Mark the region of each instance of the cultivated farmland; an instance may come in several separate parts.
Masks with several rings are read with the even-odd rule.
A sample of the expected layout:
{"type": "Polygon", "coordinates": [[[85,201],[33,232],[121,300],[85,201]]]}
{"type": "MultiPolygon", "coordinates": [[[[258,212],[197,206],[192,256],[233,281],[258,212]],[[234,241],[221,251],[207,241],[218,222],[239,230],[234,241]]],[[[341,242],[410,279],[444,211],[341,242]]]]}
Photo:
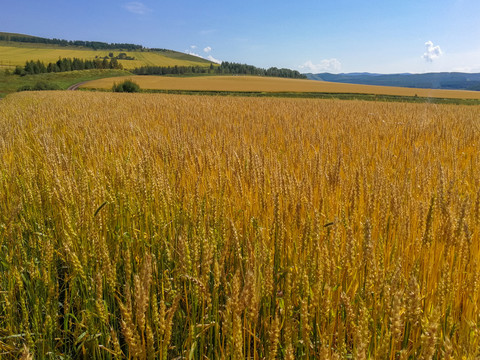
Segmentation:
{"type": "Polygon", "coordinates": [[[189,77],[180,78],[176,77],[150,76],[127,76],[121,77],[100,79],[86,83],[82,88],[99,89],[111,89],[114,83],[127,79],[131,79],[140,85],[143,89],[162,90],[220,91],[245,92],[286,92],[309,93],[336,93],[369,94],[404,96],[416,96],[427,98],[474,99],[480,99],[480,92],[476,91],[450,90],[424,89],[418,89],[398,87],[363,85],[347,84],[309,80],[251,76],[223,76],[189,77]]]}
{"type": "Polygon", "coordinates": [[[197,57],[172,51],[163,52],[151,51],[133,51],[111,50],[95,50],[73,46],[69,47],[65,47],[50,45],[22,43],[18,44],[5,42],[0,42],[0,67],[5,67],[24,66],[26,61],[35,60],[39,60],[44,63],[55,62],[60,58],[76,58],[92,60],[97,57],[102,58],[112,53],[116,56],[122,52],[136,59],[132,60],[119,60],[125,69],[132,69],[143,66],[209,66],[210,62],[197,57]]]}
{"type": "Polygon", "coordinates": [[[480,357],[480,190],[480,107],[297,99],[265,99],[144,94],[137,95],[78,92],[15,93],[0,101],[0,354],[7,359],[23,356],[104,359],[122,358],[269,359],[367,359],[474,359],[480,357]]]}

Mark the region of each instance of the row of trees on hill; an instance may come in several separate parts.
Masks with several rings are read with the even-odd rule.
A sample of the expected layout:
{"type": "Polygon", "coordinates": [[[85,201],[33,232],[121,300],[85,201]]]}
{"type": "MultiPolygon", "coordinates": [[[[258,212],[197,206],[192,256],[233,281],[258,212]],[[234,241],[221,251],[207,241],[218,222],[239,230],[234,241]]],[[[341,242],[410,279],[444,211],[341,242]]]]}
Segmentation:
{"type": "Polygon", "coordinates": [[[214,68],[213,63],[210,67],[200,66],[178,66],[176,65],[171,67],[159,66],[144,66],[139,68],[135,68],[132,72],[137,75],[173,75],[196,74],[203,74],[214,73],[214,68]]]}
{"type": "Polygon", "coordinates": [[[304,79],[307,77],[301,74],[297,71],[289,69],[272,67],[268,69],[258,68],[254,66],[237,63],[223,62],[218,66],[210,65],[210,67],[192,66],[175,66],[171,67],[151,66],[146,66],[134,69],[132,72],[138,75],[167,75],[200,74],[222,74],[245,75],[252,75],[290,78],[304,79]]]}
{"type": "Polygon", "coordinates": [[[51,44],[63,46],[80,46],[95,49],[93,50],[102,49],[119,49],[131,51],[136,50],[142,50],[144,49],[142,45],[131,44],[127,43],[109,43],[94,41],[78,41],[80,40],[72,41],[65,40],[53,38],[53,39],[38,37],[25,36],[12,34],[0,34],[0,40],[5,41],[32,43],[51,44]]]}
{"type": "Polygon", "coordinates": [[[91,60],[85,60],[77,58],[63,58],[55,62],[46,64],[38,60],[36,61],[27,61],[24,67],[17,66],[13,74],[20,75],[35,74],[57,72],[62,72],[78,70],[101,69],[123,69],[123,67],[116,58],[106,59],[108,58],[91,60]]]}
{"type": "Polygon", "coordinates": [[[301,79],[305,79],[306,76],[298,72],[299,71],[283,68],[280,69],[275,67],[271,67],[267,69],[259,68],[251,65],[236,63],[226,62],[222,62],[220,66],[216,68],[216,72],[220,74],[230,74],[249,75],[253,75],[273,77],[294,78],[301,79]]]}

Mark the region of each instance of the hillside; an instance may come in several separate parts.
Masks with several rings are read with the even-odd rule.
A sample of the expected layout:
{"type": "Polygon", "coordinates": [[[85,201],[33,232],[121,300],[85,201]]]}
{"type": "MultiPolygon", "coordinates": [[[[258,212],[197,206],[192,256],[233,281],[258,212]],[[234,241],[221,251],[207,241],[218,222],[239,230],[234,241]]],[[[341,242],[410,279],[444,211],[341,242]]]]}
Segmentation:
{"type": "Polygon", "coordinates": [[[480,73],[441,72],[439,73],[411,74],[410,73],[402,74],[383,74],[361,73],[334,74],[328,73],[310,74],[306,74],[308,79],[315,80],[343,83],[370,85],[389,86],[415,88],[441,89],[462,90],[469,90],[480,91],[480,73]]]}
{"type": "Polygon", "coordinates": [[[0,32],[0,67],[8,68],[17,66],[18,65],[23,66],[27,60],[39,60],[46,63],[57,61],[60,58],[77,58],[93,60],[93,59],[107,57],[112,53],[116,56],[123,52],[129,58],[133,58],[133,60],[118,59],[125,69],[132,69],[143,66],[208,66],[212,63],[207,60],[194,56],[171,50],[163,49],[148,49],[140,45],[128,44],[112,44],[100,42],[78,41],[72,41],[41,38],[28,35],[0,32]]]}

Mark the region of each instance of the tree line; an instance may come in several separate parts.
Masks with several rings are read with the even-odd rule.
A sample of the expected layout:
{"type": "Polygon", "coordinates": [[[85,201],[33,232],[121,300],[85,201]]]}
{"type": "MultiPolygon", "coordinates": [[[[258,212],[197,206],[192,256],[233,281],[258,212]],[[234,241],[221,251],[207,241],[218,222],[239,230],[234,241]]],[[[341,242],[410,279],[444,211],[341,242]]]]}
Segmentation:
{"type": "Polygon", "coordinates": [[[143,66],[139,68],[136,68],[131,72],[137,75],[173,75],[196,74],[203,74],[214,73],[214,68],[213,63],[210,67],[200,66],[164,66],[143,66]]]}
{"type": "Polygon", "coordinates": [[[210,67],[194,66],[175,66],[171,67],[153,66],[144,66],[133,70],[132,73],[139,75],[173,75],[196,74],[221,74],[244,75],[251,75],[273,77],[293,78],[300,79],[306,79],[306,76],[298,72],[299,71],[283,68],[279,69],[275,67],[272,67],[268,69],[259,68],[251,65],[237,63],[223,62],[218,66],[210,65],[210,67]]]}
{"type": "Polygon", "coordinates": [[[79,40],[71,41],[53,38],[53,39],[44,38],[40,37],[34,37],[18,35],[10,34],[0,34],[0,40],[7,41],[17,42],[32,43],[51,44],[63,46],[78,46],[90,48],[95,50],[102,49],[119,49],[131,51],[138,50],[142,50],[145,48],[141,45],[132,44],[126,43],[109,43],[94,41],[81,41],[79,40]]]}
{"type": "Polygon", "coordinates": [[[62,58],[56,62],[45,64],[39,60],[35,61],[31,60],[26,62],[25,67],[17,66],[14,72],[17,75],[26,75],[56,72],[64,72],[78,70],[101,69],[123,69],[123,66],[118,62],[117,58],[113,58],[109,59],[107,58],[91,60],[87,60],[76,58],[62,58]]]}
{"type": "MultiPolygon", "coordinates": [[[[268,69],[264,69],[249,65],[237,63],[222,62],[218,67],[211,63],[209,67],[201,66],[144,66],[130,71],[137,75],[182,75],[205,74],[247,75],[288,78],[305,79],[305,75],[301,74],[297,71],[289,69],[272,67],[268,69]]],[[[114,57],[111,52],[109,57],[99,58],[92,60],[87,60],[76,58],[62,58],[57,61],[46,64],[39,60],[35,61],[33,60],[27,61],[24,67],[17,66],[14,72],[17,75],[27,75],[56,72],[64,72],[78,70],[101,69],[123,69],[123,66],[119,63],[118,58],[125,59],[125,57],[114,57]]]]}
{"type": "Polygon", "coordinates": [[[240,63],[222,62],[220,66],[216,69],[217,73],[222,74],[256,75],[261,76],[276,77],[306,79],[306,76],[295,70],[285,68],[281,68],[271,67],[267,69],[259,68],[252,65],[242,64],[240,63]]]}

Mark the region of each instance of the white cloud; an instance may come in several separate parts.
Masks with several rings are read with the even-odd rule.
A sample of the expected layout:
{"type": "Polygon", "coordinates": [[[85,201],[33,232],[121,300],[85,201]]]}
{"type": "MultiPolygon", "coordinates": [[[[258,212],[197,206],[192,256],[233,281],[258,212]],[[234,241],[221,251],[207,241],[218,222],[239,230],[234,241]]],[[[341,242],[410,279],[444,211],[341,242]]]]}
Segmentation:
{"type": "Polygon", "coordinates": [[[304,64],[299,66],[300,69],[304,72],[316,73],[323,72],[339,72],[341,69],[341,63],[338,59],[334,58],[330,59],[326,59],[322,60],[318,64],[314,64],[311,60],[306,61],[304,64]]]}
{"type": "Polygon", "coordinates": [[[210,55],[206,57],[208,58],[207,59],[215,63],[220,64],[222,63],[222,61],[215,58],[211,55],[210,55]]]}
{"type": "MultiPolygon", "coordinates": [[[[191,50],[195,50],[197,47],[198,46],[193,45],[189,47],[191,48],[184,51],[187,54],[201,58],[209,60],[215,63],[221,64],[222,61],[215,58],[211,55],[209,55],[206,57],[203,56],[191,50]]],[[[212,50],[209,46],[203,49],[206,53],[207,53],[211,51],[212,50]]]]}
{"type": "Polygon", "coordinates": [[[434,45],[432,41],[426,41],[425,46],[426,50],[422,57],[424,59],[428,62],[433,62],[433,60],[439,57],[443,54],[441,49],[439,45],[435,46],[434,45]]]}
{"type": "Polygon", "coordinates": [[[137,1],[133,1],[125,4],[123,6],[126,10],[132,13],[140,15],[143,15],[149,12],[151,12],[151,9],[150,9],[142,3],[137,1]]]}
{"type": "Polygon", "coordinates": [[[200,54],[194,52],[188,49],[187,48],[184,52],[187,54],[198,57],[203,58],[200,54]]]}

